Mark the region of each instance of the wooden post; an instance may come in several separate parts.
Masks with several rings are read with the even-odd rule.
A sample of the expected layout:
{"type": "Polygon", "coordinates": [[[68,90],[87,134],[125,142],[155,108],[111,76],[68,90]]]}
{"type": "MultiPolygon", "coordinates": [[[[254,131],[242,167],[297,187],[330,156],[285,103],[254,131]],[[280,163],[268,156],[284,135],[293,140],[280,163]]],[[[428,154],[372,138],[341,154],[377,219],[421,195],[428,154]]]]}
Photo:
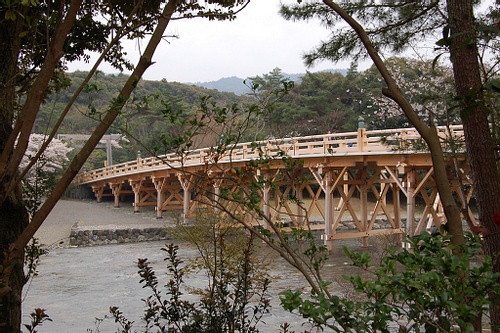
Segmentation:
{"type": "Polygon", "coordinates": [[[164,186],[166,181],[166,177],[152,177],[152,180],[154,185],[157,192],[156,216],[157,220],[163,218],[162,213],[162,208],[164,200],[164,186]]]}
{"type": "Polygon", "coordinates": [[[121,181],[120,183],[109,183],[109,185],[111,189],[114,196],[114,207],[117,208],[119,207],[119,201],[122,185],[121,181]]]}
{"type": "Polygon", "coordinates": [[[265,223],[264,227],[269,230],[269,221],[271,217],[270,210],[270,187],[266,185],[264,185],[263,190],[263,205],[264,223],[265,223]]]}
{"type": "Polygon", "coordinates": [[[183,190],[183,219],[185,224],[189,223],[189,214],[191,198],[191,193],[190,188],[191,184],[189,180],[181,173],[178,173],[177,175],[183,190]]]}
{"type": "Polygon", "coordinates": [[[96,186],[93,185],[92,187],[92,191],[93,191],[96,197],[98,203],[102,202],[102,200],[104,188],[102,185],[96,186]]]}
{"type": "MultiPolygon", "coordinates": [[[[367,173],[366,167],[362,167],[360,171],[363,182],[360,186],[361,212],[360,211],[361,216],[361,220],[362,232],[366,233],[368,228],[368,206],[367,189],[368,191],[366,179],[367,173]]],[[[368,236],[362,236],[363,247],[368,247],[368,236]]]]}
{"type": "Polygon", "coordinates": [[[394,183],[393,185],[392,183],[393,202],[394,218],[396,228],[401,228],[401,224],[400,203],[400,189],[398,185],[399,184],[394,183]]]}
{"type": "Polygon", "coordinates": [[[129,184],[130,183],[134,193],[134,204],[133,202],[134,209],[134,213],[136,213],[140,211],[140,204],[139,206],[140,200],[140,193],[142,185],[142,180],[129,180],[129,184]]]}
{"type": "Polygon", "coordinates": [[[324,243],[330,253],[333,249],[333,242],[332,238],[333,234],[333,222],[334,218],[333,213],[334,209],[333,204],[332,177],[332,171],[328,170],[325,174],[323,181],[324,187],[323,185],[324,190],[325,200],[325,216],[324,243]]]}
{"type": "Polygon", "coordinates": [[[214,192],[214,196],[213,200],[214,202],[213,204],[214,208],[214,212],[219,212],[219,210],[220,210],[218,205],[220,204],[220,190],[221,180],[219,179],[215,180],[214,180],[213,184],[214,192]]]}
{"type": "MultiPolygon", "coordinates": [[[[265,181],[262,187],[262,204],[264,223],[264,228],[269,230],[270,229],[269,222],[271,217],[270,210],[270,188],[265,181]]],[[[268,181],[268,174],[264,172],[263,176],[264,180],[268,181]]],[[[257,171],[257,177],[260,176],[262,171],[259,168],[257,171]]]]}
{"type": "Polygon", "coordinates": [[[365,119],[361,116],[359,116],[358,122],[357,141],[358,151],[363,152],[364,150],[365,140],[366,134],[366,130],[364,120],[365,119]]]}
{"type": "MultiPolygon", "coordinates": [[[[301,204],[302,204],[303,196],[303,184],[297,184],[299,185],[294,185],[296,200],[297,200],[296,209],[297,221],[300,226],[302,226],[303,222],[306,220],[304,214],[304,210],[301,204]]],[[[306,214],[307,216],[307,211],[306,214]]]]}
{"type": "Polygon", "coordinates": [[[415,171],[412,167],[411,169],[407,168],[406,170],[407,176],[407,185],[406,183],[407,191],[407,215],[406,228],[406,232],[408,236],[413,236],[415,229],[415,198],[414,193],[415,187],[414,189],[415,183],[415,171]]]}

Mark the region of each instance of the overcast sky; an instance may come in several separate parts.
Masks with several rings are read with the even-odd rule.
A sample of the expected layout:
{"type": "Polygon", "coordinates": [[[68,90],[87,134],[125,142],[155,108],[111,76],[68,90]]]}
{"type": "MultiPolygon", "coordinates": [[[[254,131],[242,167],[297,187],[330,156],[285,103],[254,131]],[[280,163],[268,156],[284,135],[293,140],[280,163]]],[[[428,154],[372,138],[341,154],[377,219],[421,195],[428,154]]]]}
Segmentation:
{"type": "MultiPolygon", "coordinates": [[[[329,32],[317,22],[286,22],[278,13],[279,0],[254,0],[241,12],[236,20],[229,22],[217,22],[199,19],[172,21],[167,29],[167,33],[178,35],[179,39],[171,39],[170,43],[162,42],[153,59],[156,63],[145,72],[144,79],[186,82],[198,82],[213,81],[225,77],[236,76],[242,78],[268,73],[275,67],[280,67],[284,73],[304,73],[308,69],[303,65],[302,54],[327,38],[329,32]]],[[[341,63],[322,62],[308,70],[315,72],[325,69],[349,68],[349,61],[341,63]]],[[[78,63],[69,65],[69,71],[90,69],[90,65],[78,63]]],[[[138,46],[137,42],[128,44],[128,54],[138,54],[138,46]]],[[[107,73],[114,73],[117,71],[104,65],[101,70],[107,73]]],[[[360,64],[360,69],[365,69],[369,64],[360,64]]],[[[292,0],[282,0],[286,3],[292,0]]]]}

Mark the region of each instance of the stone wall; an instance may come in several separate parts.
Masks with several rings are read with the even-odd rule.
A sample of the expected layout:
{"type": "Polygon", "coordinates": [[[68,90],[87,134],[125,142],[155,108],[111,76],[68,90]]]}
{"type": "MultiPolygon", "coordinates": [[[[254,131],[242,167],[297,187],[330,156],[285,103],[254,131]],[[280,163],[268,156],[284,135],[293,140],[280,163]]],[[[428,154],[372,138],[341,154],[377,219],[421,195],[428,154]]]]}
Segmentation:
{"type": "MultiPolygon", "coordinates": [[[[169,239],[169,228],[156,225],[129,225],[123,226],[113,225],[91,226],[80,226],[76,224],[72,228],[70,234],[70,246],[89,246],[113,244],[164,240],[169,239]]],[[[337,230],[338,232],[355,230],[355,224],[351,221],[342,221],[337,230]]],[[[377,219],[372,229],[390,228],[389,223],[383,219],[377,219]]],[[[311,224],[322,224],[322,221],[311,221],[311,224]]],[[[402,219],[403,227],[407,219],[402,219]]],[[[286,226],[288,222],[284,221],[286,226]]]]}
{"type": "Polygon", "coordinates": [[[70,246],[88,246],[114,244],[147,241],[155,241],[168,239],[168,228],[155,225],[147,226],[143,225],[131,226],[103,225],[101,226],[75,226],[71,229],[70,236],[70,246]]]}

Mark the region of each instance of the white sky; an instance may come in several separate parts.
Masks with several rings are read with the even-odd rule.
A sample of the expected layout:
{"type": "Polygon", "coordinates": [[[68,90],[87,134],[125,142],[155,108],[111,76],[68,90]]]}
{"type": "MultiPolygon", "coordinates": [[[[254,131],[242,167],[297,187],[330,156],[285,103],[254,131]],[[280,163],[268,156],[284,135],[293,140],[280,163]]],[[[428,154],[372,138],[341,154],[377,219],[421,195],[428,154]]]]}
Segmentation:
{"type": "MultiPolygon", "coordinates": [[[[172,21],[167,29],[167,34],[176,34],[180,38],[170,40],[170,43],[164,42],[158,48],[153,59],[156,63],[145,72],[144,79],[185,82],[197,82],[214,81],[224,77],[236,76],[242,78],[268,73],[277,66],[286,74],[305,73],[307,69],[303,63],[302,54],[310,50],[327,38],[329,32],[317,22],[292,22],[284,20],[278,13],[279,0],[254,0],[241,12],[235,21],[219,22],[197,19],[172,21]]],[[[309,69],[313,72],[335,68],[349,68],[349,61],[341,63],[322,62],[309,69]]],[[[129,43],[127,50],[131,59],[135,60],[138,53],[138,43],[129,43]]],[[[91,65],[80,63],[69,64],[69,70],[89,70],[91,65]]],[[[116,70],[108,66],[103,66],[99,69],[106,73],[116,73],[116,70]]],[[[366,69],[370,64],[360,64],[359,69],[366,69]]],[[[293,0],[282,0],[287,3],[293,0]]]]}

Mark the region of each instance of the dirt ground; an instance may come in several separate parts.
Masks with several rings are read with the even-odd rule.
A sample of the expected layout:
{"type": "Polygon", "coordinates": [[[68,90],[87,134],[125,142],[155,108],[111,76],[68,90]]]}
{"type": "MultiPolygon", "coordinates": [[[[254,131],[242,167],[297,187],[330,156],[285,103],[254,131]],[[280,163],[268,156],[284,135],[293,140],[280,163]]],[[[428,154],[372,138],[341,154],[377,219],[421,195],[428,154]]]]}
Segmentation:
{"type": "MultiPolygon", "coordinates": [[[[35,236],[43,244],[51,246],[67,246],[69,243],[69,239],[71,228],[75,226],[108,226],[111,230],[114,226],[133,225],[138,227],[161,226],[175,222],[175,217],[164,211],[164,219],[157,219],[155,214],[154,207],[141,207],[141,211],[137,213],[133,211],[133,207],[131,203],[122,203],[118,209],[114,207],[113,202],[107,201],[98,204],[95,200],[60,200],[57,204],[35,236]]],[[[360,210],[359,200],[352,198],[349,202],[356,212],[360,210]]],[[[318,211],[314,209],[312,219],[322,219],[318,211]]],[[[374,208],[375,202],[369,202],[369,214],[374,208]]],[[[305,200],[303,205],[307,206],[311,203],[305,200]]],[[[344,216],[349,219],[349,214],[347,211],[344,216]]],[[[401,215],[406,216],[404,208],[401,215]]],[[[391,205],[387,205],[392,212],[391,205]]],[[[336,200],[334,204],[339,204],[336,200]]]]}
{"type": "Polygon", "coordinates": [[[109,225],[111,229],[115,225],[127,225],[148,226],[153,225],[160,226],[166,224],[166,219],[157,219],[152,207],[141,207],[141,212],[134,214],[131,204],[123,204],[118,208],[114,208],[112,202],[104,202],[100,203],[90,200],[60,200],[36,234],[35,237],[39,239],[42,244],[53,246],[57,245],[62,246],[69,244],[69,239],[71,228],[75,226],[100,226],[109,225]]]}

